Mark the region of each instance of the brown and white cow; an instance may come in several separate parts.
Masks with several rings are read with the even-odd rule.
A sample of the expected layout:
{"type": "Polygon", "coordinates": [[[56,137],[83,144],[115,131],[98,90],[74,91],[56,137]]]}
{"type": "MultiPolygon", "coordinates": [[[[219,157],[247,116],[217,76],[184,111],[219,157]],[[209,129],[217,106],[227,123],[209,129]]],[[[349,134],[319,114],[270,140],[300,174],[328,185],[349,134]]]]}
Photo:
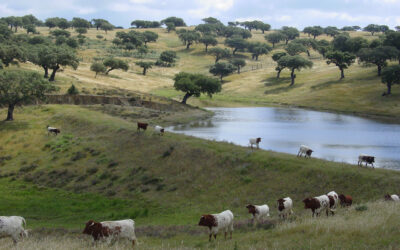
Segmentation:
{"type": "MultiPolygon", "coordinates": [[[[338,194],[334,191],[332,191],[327,194],[327,195],[329,199],[329,210],[333,216],[339,203],[339,199],[338,194]]],[[[328,209],[326,212],[328,217],[328,209]]]]}
{"type": "Polygon", "coordinates": [[[351,196],[349,195],[340,194],[339,197],[340,203],[342,208],[343,207],[348,207],[352,205],[353,200],[351,196]]]}
{"type": "Polygon", "coordinates": [[[90,219],[86,224],[84,231],[83,229],[83,234],[87,234],[92,236],[95,241],[102,239],[107,239],[109,243],[112,240],[117,240],[120,238],[125,238],[132,242],[132,246],[136,245],[135,244],[136,238],[134,230],[135,224],[133,220],[129,219],[124,219],[126,220],[112,221],[97,222],[90,219]]]}
{"type": "Polygon", "coordinates": [[[365,166],[367,166],[369,164],[374,168],[375,157],[374,156],[364,155],[366,154],[361,154],[360,156],[359,154],[358,161],[358,166],[362,166],[362,163],[365,162],[365,166]]]}
{"type": "Polygon", "coordinates": [[[233,225],[233,218],[234,218],[233,214],[230,210],[226,210],[218,214],[208,214],[204,215],[201,217],[198,225],[208,227],[209,231],[209,241],[211,241],[212,235],[214,235],[215,240],[219,231],[219,230],[223,230],[225,234],[225,239],[227,238],[227,234],[229,231],[230,235],[231,240],[232,239],[233,225]]]}
{"type": "Polygon", "coordinates": [[[53,127],[51,127],[48,125],[47,127],[48,135],[51,133],[55,134],[57,136],[60,132],[61,134],[61,130],[57,128],[53,127]]]}
{"type": "Polygon", "coordinates": [[[287,198],[282,198],[277,200],[277,205],[279,216],[279,217],[284,219],[286,218],[294,212],[292,210],[293,206],[293,202],[291,198],[289,197],[285,197],[287,198]]]}
{"type": "Polygon", "coordinates": [[[268,205],[264,204],[265,205],[254,205],[250,204],[245,207],[247,208],[249,213],[253,215],[252,221],[253,223],[257,222],[261,223],[263,219],[268,219],[266,218],[270,216],[269,212],[269,208],[268,205]]]}
{"type": "Polygon", "coordinates": [[[253,145],[256,145],[257,149],[259,149],[259,143],[261,142],[261,138],[259,137],[257,138],[253,138],[249,139],[249,143],[251,148],[253,149],[253,145]]]}
{"type": "Polygon", "coordinates": [[[137,131],[140,131],[141,129],[146,130],[148,126],[148,123],[145,123],[137,122],[137,131]]]}
{"type": "Polygon", "coordinates": [[[394,201],[399,202],[400,200],[399,195],[395,194],[390,195],[388,194],[385,195],[385,200],[388,201],[394,201]]]}
{"type": "Polygon", "coordinates": [[[305,209],[311,209],[312,211],[312,216],[319,216],[321,212],[321,211],[326,210],[326,214],[328,215],[329,206],[330,202],[329,201],[329,197],[326,195],[321,195],[321,196],[309,198],[304,199],[303,201],[305,205],[305,209]]]}

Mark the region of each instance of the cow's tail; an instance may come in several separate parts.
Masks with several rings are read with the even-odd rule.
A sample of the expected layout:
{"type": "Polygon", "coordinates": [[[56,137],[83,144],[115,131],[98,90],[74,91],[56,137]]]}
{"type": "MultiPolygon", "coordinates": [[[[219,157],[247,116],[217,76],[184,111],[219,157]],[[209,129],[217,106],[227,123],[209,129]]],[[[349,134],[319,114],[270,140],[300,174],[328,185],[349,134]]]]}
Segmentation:
{"type": "Polygon", "coordinates": [[[26,229],[26,222],[24,218],[22,218],[23,224],[24,229],[26,229]]]}

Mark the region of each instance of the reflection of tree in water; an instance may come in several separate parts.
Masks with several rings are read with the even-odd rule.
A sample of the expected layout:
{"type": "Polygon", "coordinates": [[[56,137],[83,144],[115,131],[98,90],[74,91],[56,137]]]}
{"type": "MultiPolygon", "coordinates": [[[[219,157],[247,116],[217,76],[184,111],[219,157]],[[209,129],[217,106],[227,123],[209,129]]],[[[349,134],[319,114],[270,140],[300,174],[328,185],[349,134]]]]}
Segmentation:
{"type": "Polygon", "coordinates": [[[307,116],[308,115],[302,114],[303,112],[297,109],[279,108],[274,108],[273,111],[274,116],[276,121],[297,121],[306,120],[307,116]]]}
{"type": "Polygon", "coordinates": [[[215,127],[215,126],[211,120],[209,119],[210,120],[197,121],[190,124],[190,128],[196,128],[209,127],[207,128],[215,127]]]}

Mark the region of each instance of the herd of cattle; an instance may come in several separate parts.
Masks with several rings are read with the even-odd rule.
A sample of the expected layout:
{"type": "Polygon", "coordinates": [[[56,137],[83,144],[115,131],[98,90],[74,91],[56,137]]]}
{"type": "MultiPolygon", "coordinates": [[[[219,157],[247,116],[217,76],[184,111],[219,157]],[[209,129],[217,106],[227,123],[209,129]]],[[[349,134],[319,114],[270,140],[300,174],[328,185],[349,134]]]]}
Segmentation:
{"type": "MultiPolygon", "coordinates": [[[[135,229],[135,222],[131,219],[124,219],[126,220],[97,222],[93,220],[88,220],[82,233],[92,236],[94,241],[105,240],[109,243],[114,242],[119,239],[128,239],[134,248],[136,240],[135,229]]],[[[343,207],[352,206],[353,200],[351,196],[342,194],[338,195],[336,192],[332,191],[327,194],[315,197],[310,197],[303,200],[305,209],[311,209],[312,213],[312,217],[318,217],[321,213],[325,211],[327,216],[334,214],[339,204],[343,207]]],[[[217,214],[208,214],[202,215],[197,225],[207,227],[209,232],[209,241],[211,241],[213,235],[216,240],[218,232],[223,232],[226,240],[228,232],[232,238],[234,226],[233,220],[234,216],[230,209],[217,214]]],[[[28,237],[28,232],[26,229],[26,223],[24,218],[19,216],[0,216],[0,237],[11,237],[16,245],[18,240],[24,237],[28,237]]],[[[252,223],[262,222],[270,216],[270,210],[268,205],[258,205],[248,204],[246,207],[252,216],[252,223]]],[[[289,197],[277,199],[277,207],[279,218],[286,219],[293,213],[293,200],[289,197]]],[[[394,194],[392,195],[387,194],[383,197],[388,201],[400,202],[399,195],[394,194]]]]}

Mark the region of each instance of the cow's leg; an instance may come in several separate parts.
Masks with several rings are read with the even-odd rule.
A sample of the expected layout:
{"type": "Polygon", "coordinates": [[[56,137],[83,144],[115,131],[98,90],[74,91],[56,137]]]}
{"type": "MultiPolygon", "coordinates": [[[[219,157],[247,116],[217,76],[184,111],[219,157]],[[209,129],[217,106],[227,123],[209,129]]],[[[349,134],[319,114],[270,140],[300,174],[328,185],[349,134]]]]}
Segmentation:
{"type": "Polygon", "coordinates": [[[232,235],[233,233],[231,229],[230,234],[230,239],[232,239],[232,235]]]}
{"type": "Polygon", "coordinates": [[[211,232],[209,235],[209,242],[211,242],[212,236],[211,232]]]}
{"type": "Polygon", "coordinates": [[[227,237],[227,232],[225,230],[225,241],[227,237]]]}
{"type": "Polygon", "coordinates": [[[327,208],[326,213],[327,218],[329,214],[329,210],[327,208]]]}
{"type": "Polygon", "coordinates": [[[132,246],[134,249],[135,244],[135,240],[132,240],[132,246]]]}
{"type": "Polygon", "coordinates": [[[217,234],[214,234],[214,238],[216,241],[217,235],[217,234]]]}

